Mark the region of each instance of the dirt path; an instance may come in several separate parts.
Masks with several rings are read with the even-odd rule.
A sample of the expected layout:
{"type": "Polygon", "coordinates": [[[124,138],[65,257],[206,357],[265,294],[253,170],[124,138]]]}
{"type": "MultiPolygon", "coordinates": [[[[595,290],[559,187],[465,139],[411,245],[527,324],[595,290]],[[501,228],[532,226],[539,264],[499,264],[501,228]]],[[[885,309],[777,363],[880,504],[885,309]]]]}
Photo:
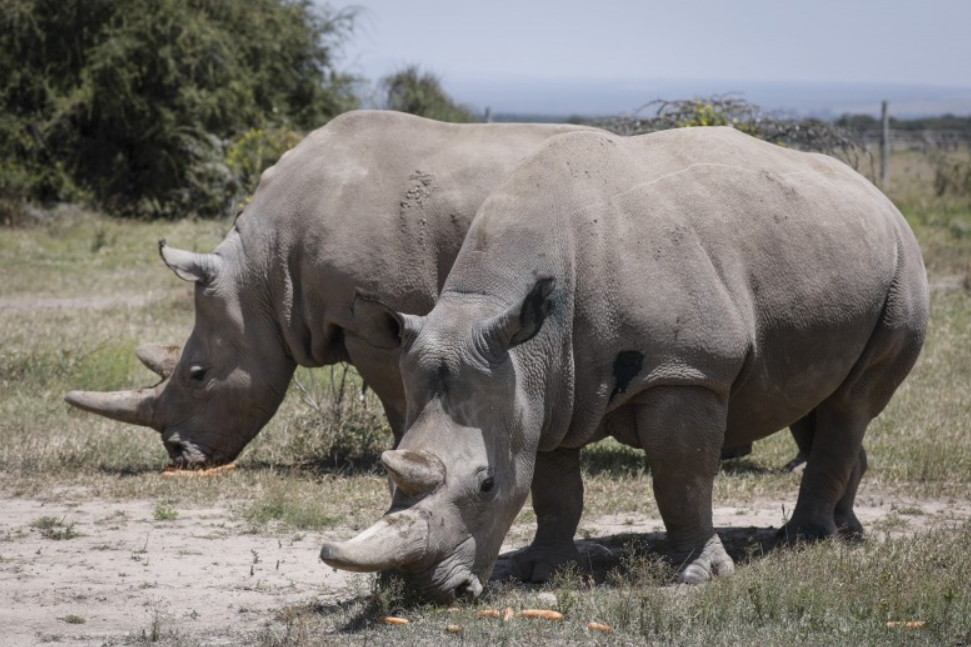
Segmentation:
{"type": "MultiPolygon", "coordinates": [[[[79,503],[49,503],[28,499],[0,499],[0,644],[11,647],[25,647],[56,642],[69,645],[114,645],[151,640],[154,634],[176,633],[199,645],[238,645],[253,642],[261,628],[280,623],[280,612],[285,606],[334,601],[367,593],[368,577],[333,571],[318,562],[317,553],[322,536],[349,538],[351,530],[339,529],[325,533],[253,533],[226,507],[180,509],[175,520],[155,520],[155,502],[87,500],[79,503]],[[47,537],[34,525],[44,517],[60,522],[54,532],[69,528],[79,536],[58,540],[47,537]]],[[[873,535],[902,534],[971,519],[971,502],[890,500],[873,496],[858,503],[857,513],[873,535]]],[[[717,507],[714,519],[728,545],[768,537],[781,521],[783,501],[762,501],[741,508],[717,507]]],[[[611,564],[620,546],[610,536],[640,534],[649,542],[657,541],[662,527],[658,519],[617,515],[594,520],[584,519],[582,527],[596,529],[598,542],[583,542],[587,551],[611,564]]],[[[532,531],[516,527],[510,535],[522,544],[532,531]]]]}
{"type": "Polygon", "coordinates": [[[29,499],[2,500],[3,519],[0,523],[0,627],[4,627],[2,644],[13,646],[41,644],[56,640],[78,645],[115,644],[130,636],[173,629],[202,638],[210,645],[238,645],[237,637],[257,631],[282,606],[307,599],[350,594],[350,577],[323,567],[316,558],[320,534],[252,534],[225,508],[179,510],[175,520],[155,521],[155,502],[109,502],[94,500],[79,504],[44,504],[29,499]],[[45,516],[61,521],[60,530],[69,527],[80,536],[58,540],[47,538],[30,524],[45,516]]]}

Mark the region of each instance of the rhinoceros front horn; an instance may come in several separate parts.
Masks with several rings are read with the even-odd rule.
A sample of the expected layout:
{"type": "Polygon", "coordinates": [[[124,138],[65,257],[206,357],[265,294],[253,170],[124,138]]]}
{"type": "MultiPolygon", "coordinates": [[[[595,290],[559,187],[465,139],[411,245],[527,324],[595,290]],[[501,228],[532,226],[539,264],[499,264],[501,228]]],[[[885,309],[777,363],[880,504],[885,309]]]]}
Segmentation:
{"type": "Polygon", "coordinates": [[[155,403],[155,394],[153,389],[142,389],[135,391],[107,392],[92,392],[72,391],[65,396],[65,401],[77,408],[122,422],[142,426],[152,426],[155,403]]]}
{"type": "Polygon", "coordinates": [[[321,560],[332,567],[355,572],[379,572],[408,566],[422,560],[428,552],[428,526],[425,518],[416,514],[411,509],[386,515],[371,527],[352,539],[345,542],[324,542],[320,554],[321,560]]]}
{"type": "Polygon", "coordinates": [[[401,492],[408,496],[417,496],[430,493],[442,484],[445,479],[445,466],[439,458],[430,452],[410,450],[389,450],[382,453],[381,460],[394,483],[401,492]]]}

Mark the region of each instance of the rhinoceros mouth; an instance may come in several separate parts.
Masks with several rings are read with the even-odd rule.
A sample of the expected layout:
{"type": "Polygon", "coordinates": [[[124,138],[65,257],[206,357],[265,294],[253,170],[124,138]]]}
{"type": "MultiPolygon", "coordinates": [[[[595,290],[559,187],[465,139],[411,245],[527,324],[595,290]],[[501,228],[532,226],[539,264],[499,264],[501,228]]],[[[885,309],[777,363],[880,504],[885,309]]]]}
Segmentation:
{"type": "Polygon", "coordinates": [[[447,578],[441,579],[434,569],[418,573],[411,573],[396,569],[382,573],[380,578],[385,587],[398,580],[408,589],[418,594],[422,599],[429,600],[440,605],[447,605],[459,600],[473,602],[479,598],[484,590],[480,578],[469,569],[464,567],[460,567],[451,572],[447,578]]]}
{"type": "Polygon", "coordinates": [[[171,461],[170,466],[179,469],[191,469],[217,467],[230,462],[231,458],[222,456],[197,443],[182,439],[176,431],[162,433],[162,441],[171,461]]]}
{"type": "Polygon", "coordinates": [[[414,573],[405,577],[416,584],[422,596],[439,604],[449,604],[459,599],[471,602],[479,598],[483,591],[482,577],[474,571],[470,561],[462,558],[471,556],[462,554],[474,549],[474,539],[468,538],[453,550],[454,559],[447,559],[420,573],[414,573]]]}

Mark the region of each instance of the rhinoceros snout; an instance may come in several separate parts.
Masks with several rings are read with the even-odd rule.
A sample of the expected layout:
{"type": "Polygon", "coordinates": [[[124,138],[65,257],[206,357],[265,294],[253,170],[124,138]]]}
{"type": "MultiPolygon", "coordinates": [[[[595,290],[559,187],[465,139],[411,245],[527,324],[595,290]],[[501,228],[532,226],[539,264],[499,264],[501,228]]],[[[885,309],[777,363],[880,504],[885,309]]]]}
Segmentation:
{"type": "Polygon", "coordinates": [[[211,467],[220,465],[230,461],[195,443],[184,440],[176,433],[167,436],[163,434],[163,444],[173,464],[179,467],[197,467],[202,466],[211,467]]]}

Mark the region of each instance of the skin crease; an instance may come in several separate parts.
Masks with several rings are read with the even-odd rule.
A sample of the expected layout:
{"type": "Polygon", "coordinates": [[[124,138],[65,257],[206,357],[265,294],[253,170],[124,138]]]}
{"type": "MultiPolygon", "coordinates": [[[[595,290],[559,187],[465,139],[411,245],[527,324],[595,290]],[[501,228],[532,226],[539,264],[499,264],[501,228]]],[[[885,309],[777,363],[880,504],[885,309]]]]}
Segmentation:
{"type": "MultiPolygon", "coordinates": [[[[296,366],[318,367],[344,361],[352,363],[382,402],[396,440],[401,437],[406,409],[396,347],[379,348],[364,341],[371,333],[350,314],[359,288],[399,311],[422,314],[430,311],[459,249],[473,215],[487,195],[525,157],[551,136],[586,128],[567,125],[517,124],[446,124],[390,111],[360,111],[343,114],[307,137],[264,174],[251,202],[237,219],[231,232],[212,254],[193,254],[161,246],[162,259],[180,278],[195,282],[195,326],[174,366],[170,350],[165,369],[149,358],[148,365],[162,375],[164,381],[150,389],[109,395],[73,392],[65,399],[82,409],[158,430],[174,461],[184,464],[220,464],[233,460],[274,414],[284,396],[296,366]]],[[[164,348],[148,349],[146,355],[165,355],[164,348]]]]}
{"type": "MultiPolygon", "coordinates": [[[[524,579],[540,581],[577,555],[573,540],[583,506],[578,449],[609,435],[646,452],[656,498],[683,581],[696,584],[734,569],[711,524],[711,494],[721,446],[751,442],[790,426],[809,454],[795,511],[780,533],[789,538],[863,532],[852,510],[856,490],[867,464],[862,435],[916,362],[925,335],[928,309],[927,281],[919,248],[904,218],[872,184],[836,160],[767,144],[728,128],[680,129],[627,139],[596,133],[565,134],[550,140],[491,195],[477,214],[437,304],[426,317],[404,317],[390,309],[363,308],[357,316],[384,324],[383,343],[398,339],[408,406],[407,430],[397,450],[436,456],[447,472],[434,489],[414,498],[394,493],[393,515],[420,515],[427,537],[405,537],[426,548],[419,557],[396,554],[397,540],[377,528],[347,543],[324,543],[321,559],[336,567],[405,572],[427,596],[443,602],[488,579],[502,540],[531,488],[538,523],[535,539],[515,560],[524,579]],[[489,499],[473,497],[483,471],[495,476],[489,499]],[[449,580],[436,575],[443,568],[460,575],[449,580]]],[[[398,465],[408,462],[408,453],[392,456],[398,465]]]]}

